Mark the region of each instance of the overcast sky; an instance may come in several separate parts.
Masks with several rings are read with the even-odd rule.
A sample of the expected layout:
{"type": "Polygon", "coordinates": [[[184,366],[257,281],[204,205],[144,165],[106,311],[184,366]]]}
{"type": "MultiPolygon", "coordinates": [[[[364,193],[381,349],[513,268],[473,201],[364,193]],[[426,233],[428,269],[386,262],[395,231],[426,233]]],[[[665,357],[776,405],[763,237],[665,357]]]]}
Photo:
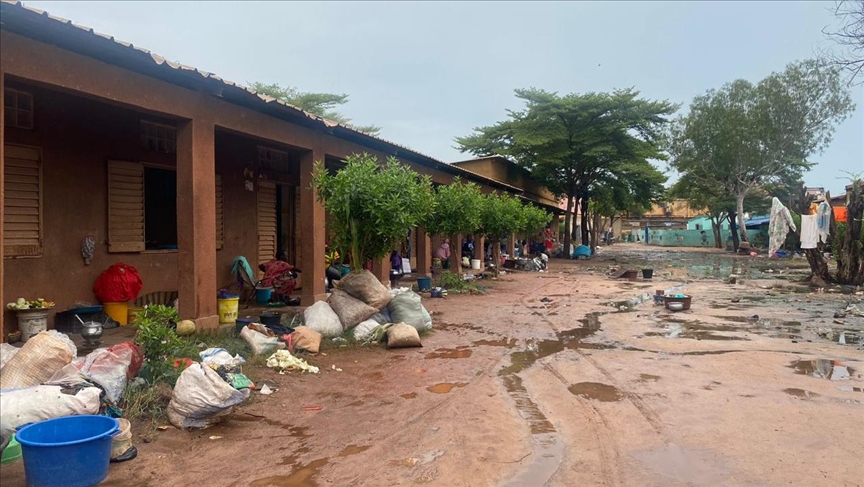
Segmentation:
{"type": "MultiPolygon", "coordinates": [[[[506,108],[519,108],[512,89],[533,86],[565,93],[636,87],[645,97],[666,99],[687,105],[694,96],[738,77],[756,81],[794,60],[811,57],[821,48],[831,48],[820,30],[836,22],[829,2],[578,2],[556,3],[524,2],[431,3],[403,2],[297,2],[57,2],[35,1],[26,3],[148,49],[167,58],[211,72],[236,82],[264,81],[296,86],[303,90],[348,93],[352,101],[341,110],[359,124],[379,124],[382,137],[447,162],[470,158],[453,148],[453,138],[505,118],[506,108]]],[[[822,154],[812,158],[820,164],[805,177],[807,185],[824,186],[836,194],[846,183],[840,171],[864,172],[864,87],[853,88],[857,111],[837,129],[833,144],[822,154]]]]}

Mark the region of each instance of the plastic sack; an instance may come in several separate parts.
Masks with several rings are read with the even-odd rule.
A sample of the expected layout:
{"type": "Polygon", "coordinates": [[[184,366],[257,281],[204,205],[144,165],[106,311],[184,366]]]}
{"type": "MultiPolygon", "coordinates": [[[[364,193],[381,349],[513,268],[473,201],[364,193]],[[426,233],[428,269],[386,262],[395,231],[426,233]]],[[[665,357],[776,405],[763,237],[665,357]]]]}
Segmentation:
{"type": "Polygon", "coordinates": [[[285,347],[284,342],[280,342],[277,337],[271,337],[252,329],[247,326],[241,331],[240,336],[242,338],[248,343],[256,355],[260,355],[269,353],[278,348],[280,349],[285,347]]]}
{"type": "Polygon", "coordinates": [[[209,367],[203,367],[198,363],[194,363],[181,373],[173,390],[172,397],[167,409],[167,413],[170,423],[179,428],[205,428],[216,423],[226,414],[230,414],[234,406],[246,400],[250,393],[249,389],[236,390],[209,367]]]}
{"type": "Polygon", "coordinates": [[[49,379],[59,370],[71,362],[77,353],[73,343],[64,335],[52,330],[48,332],[41,332],[29,339],[24,345],[6,364],[0,377],[0,389],[8,389],[26,387],[42,384],[49,379]]]}
{"type": "Polygon", "coordinates": [[[359,272],[353,272],[342,278],[339,282],[338,288],[344,291],[353,297],[362,301],[378,310],[387,306],[391,300],[391,296],[386,286],[381,283],[376,276],[367,270],[359,272]]]}
{"type": "Polygon", "coordinates": [[[420,347],[422,346],[417,329],[405,323],[399,323],[394,325],[386,330],[387,342],[388,348],[397,348],[420,347]]]}
{"type": "Polygon", "coordinates": [[[235,367],[245,363],[245,359],[239,355],[232,356],[224,348],[210,348],[198,353],[201,357],[201,362],[214,368],[219,367],[217,366],[235,367]]]}
{"type": "Polygon", "coordinates": [[[321,301],[315,303],[304,311],[304,322],[305,326],[318,332],[324,337],[335,337],[340,335],[343,331],[339,317],[333,310],[327,302],[321,301]]]}
{"type": "Polygon", "coordinates": [[[63,387],[55,385],[40,385],[21,389],[0,391],[0,435],[7,437],[14,433],[15,429],[25,424],[61,417],[76,415],[98,414],[100,403],[101,390],[96,387],[85,387],[73,395],[62,392],[63,387]]]}
{"type": "Polygon", "coordinates": [[[296,328],[294,332],[291,335],[292,342],[295,350],[303,350],[316,355],[319,351],[322,338],[321,334],[305,326],[296,328]]]}
{"type": "Polygon", "coordinates": [[[376,321],[379,324],[393,323],[391,317],[387,308],[386,307],[368,319],[376,321]]]}
{"type": "Polygon", "coordinates": [[[137,298],[143,286],[143,283],[138,272],[134,267],[122,263],[118,263],[111,266],[102,273],[97,279],[94,285],[93,290],[98,299],[104,303],[109,302],[124,302],[133,300],[137,298]]]}
{"type": "Polygon", "coordinates": [[[378,309],[366,304],[362,300],[355,298],[347,293],[338,289],[334,289],[329,297],[328,302],[333,310],[339,318],[342,328],[345,330],[352,328],[362,321],[366,320],[378,312],[378,309]]]}
{"type": "Polygon", "coordinates": [[[109,348],[99,348],[87,355],[79,370],[82,375],[90,381],[99,385],[105,390],[107,398],[115,404],[119,402],[125,390],[127,381],[134,373],[130,374],[133,362],[138,361],[142,351],[135,344],[125,342],[109,348]]]}
{"type": "Polygon", "coordinates": [[[374,329],[381,324],[373,318],[360,323],[354,327],[353,332],[355,340],[359,342],[364,341],[369,338],[372,334],[374,329]]]}
{"type": "Polygon", "coordinates": [[[14,346],[7,343],[0,343],[0,369],[1,371],[4,365],[16,354],[18,353],[20,349],[14,346]]]}
{"type": "Polygon", "coordinates": [[[425,307],[421,304],[421,313],[423,318],[424,324],[424,329],[427,330],[431,330],[432,328],[432,319],[431,315],[425,307]]]}
{"type": "MultiPolygon", "coordinates": [[[[410,293],[403,293],[395,296],[388,306],[389,313],[392,320],[395,323],[403,322],[413,327],[418,331],[426,329],[427,323],[423,313],[423,308],[420,295],[412,292],[410,293]]],[[[429,321],[431,327],[431,315],[429,321]]]]}

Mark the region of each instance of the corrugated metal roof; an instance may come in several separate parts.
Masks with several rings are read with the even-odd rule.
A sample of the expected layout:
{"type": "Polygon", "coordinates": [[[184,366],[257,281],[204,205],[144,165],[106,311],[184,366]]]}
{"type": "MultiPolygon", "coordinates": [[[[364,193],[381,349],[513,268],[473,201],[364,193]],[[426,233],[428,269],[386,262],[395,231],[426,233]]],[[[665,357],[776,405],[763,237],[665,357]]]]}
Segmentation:
{"type": "Polygon", "coordinates": [[[171,61],[149,50],[118,39],[113,36],[97,32],[91,28],[51,14],[42,10],[27,6],[23,2],[14,0],[0,0],[0,6],[7,8],[12,7],[33,15],[37,15],[54,22],[90,34],[95,38],[108,41],[119,46],[129,49],[130,54],[136,53],[148,56],[154,65],[168,67],[178,72],[199,74],[202,79],[209,79],[219,83],[226,87],[241,90],[255,96],[266,105],[276,105],[285,110],[289,110],[303,116],[309,120],[320,124],[327,128],[346,132],[363,139],[373,140],[399,149],[417,157],[425,159],[436,167],[452,174],[468,176],[470,180],[480,180],[494,186],[498,186],[505,189],[521,191],[519,189],[449,164],[400,144],[359,131],[351,127],[305,111],[281,100],[259,93],[244,85],[224,79],[214,74],[194,67],[171,61]]]}

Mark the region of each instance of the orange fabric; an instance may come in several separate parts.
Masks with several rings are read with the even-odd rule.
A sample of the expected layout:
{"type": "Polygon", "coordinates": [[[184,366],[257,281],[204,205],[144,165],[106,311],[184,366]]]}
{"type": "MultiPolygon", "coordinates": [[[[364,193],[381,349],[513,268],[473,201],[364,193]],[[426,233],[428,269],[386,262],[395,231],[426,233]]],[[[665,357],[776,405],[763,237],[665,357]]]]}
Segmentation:
{"type": "Polygon", "coordinates": [[[847,222],[847,207],[835,207],[833,208],[835,220],[838,222],[847,222]]]}

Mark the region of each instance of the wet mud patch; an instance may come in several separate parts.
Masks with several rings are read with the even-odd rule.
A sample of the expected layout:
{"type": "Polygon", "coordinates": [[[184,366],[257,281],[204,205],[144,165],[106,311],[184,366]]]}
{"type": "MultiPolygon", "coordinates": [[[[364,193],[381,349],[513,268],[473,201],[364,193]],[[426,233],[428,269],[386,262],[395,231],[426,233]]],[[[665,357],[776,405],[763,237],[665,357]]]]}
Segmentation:
{"type": "Polygon", "coordinates": [[[427,359],[458,359],[469,358],[472,354],[472,350],[465,348],[459,348],[453,349],[441,348],[436,350],[433,352],[429,353],[424,357],[427,359]]]}
{"type": "Polygon", "coordinates": [[[488,340],[486,339],[474,341],[473,344],[475,346],[483,346],[504,347],[510,349],[514,348],[518,344],[518,340],[515,338],[503,338],[496,340],[488,340]]]}
{"type": "Polygon", "coordinates": [[[789,395],[798,398],[807,399],[820,397],[820,395],[816,393],[798,388],[787,388],[782,391],[789,395]]]}
{"type": "Polygon", "coordinates": [[[319,474],[321,469],[330,462],[328,458],[321,458],[305,464],[294,463],[292,473],[288,475],[271,476],[255,480],[249,483],[249,487],[319,487],[319,483],[314,478],[319,474]]]}
{"type": "Polygon", "coordinates": [[[640,378],[637,380],[640,382],[656,382],[661,378],[659,375],[655,375],[642,373],[641,375],[640,373],[640,378]]]}
{"type": "Polygon", "coordinates": [[[410,393],[406,393],[399,396],[406,400],[415,399],[418,395],[418,393],[416,392],[412,392],[410,393]]]}
{"type": "Polygon", "coordinates": [[[445,394],[451,392],[455,388],[460,388],[465,387],[468,383],[458,382],[453,383],[439,383],[429,387],[427,387],[427,391],[438,394],[445,394]]]}
{"type": "Polygon", "coordinates": [[[371,446],[367,445],[363,446],[353,445],[348,445],[336,456],[341,457],[345,457],[358,454],[368,450],[371,446]]]}
{"type": "Polygon", "coordinates": [[[613,402],[620,401],[624,396],[619,389],[613,386],[606,384],[594,382],[581,382],[569,386],[568,390],[574,395],[603,402],[613,402]]]}

